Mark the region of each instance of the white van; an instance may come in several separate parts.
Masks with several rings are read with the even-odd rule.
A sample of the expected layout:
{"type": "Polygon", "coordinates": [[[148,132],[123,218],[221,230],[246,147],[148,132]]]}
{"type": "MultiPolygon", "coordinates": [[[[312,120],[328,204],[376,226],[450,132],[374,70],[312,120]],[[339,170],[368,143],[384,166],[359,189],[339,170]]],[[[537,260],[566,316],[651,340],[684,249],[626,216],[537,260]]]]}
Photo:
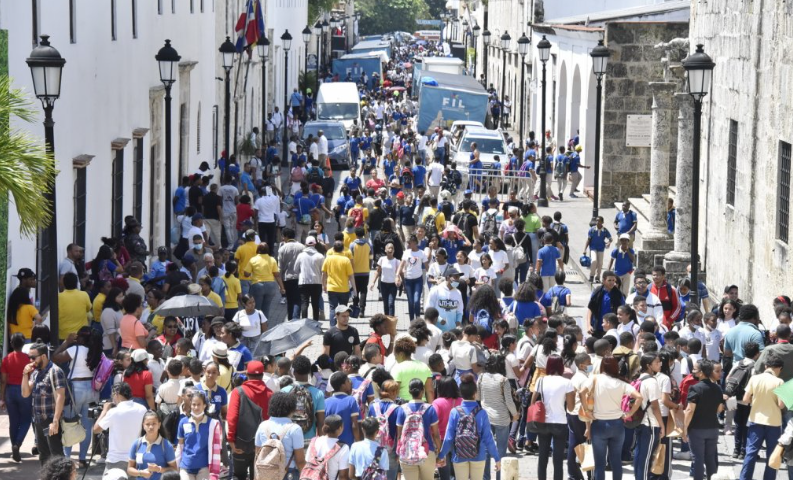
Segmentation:
{"type": "Polygon", "coordinates": [[[332,82],[328,83],[324,83],[320,86],[316,104],[318,121],[341,121],[344,125],[348,133],[352,127],[354,119],[360,121],[360,100],[357,85],[351,82],[332,82]]]}

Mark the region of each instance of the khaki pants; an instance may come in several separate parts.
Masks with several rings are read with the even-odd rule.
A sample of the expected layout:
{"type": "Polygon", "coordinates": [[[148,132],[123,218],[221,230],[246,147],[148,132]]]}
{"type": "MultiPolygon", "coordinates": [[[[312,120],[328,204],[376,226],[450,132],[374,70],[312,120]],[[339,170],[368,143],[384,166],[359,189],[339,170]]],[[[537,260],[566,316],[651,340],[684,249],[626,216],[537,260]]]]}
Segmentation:
{"type": "Polygon", "coordinates": [[[472,462],[462,462],[453,464],[456,480],[482,480],[484,475],[486,461],[474,461],[472,462]]]}
{"type": "Polygon", "coordinates": [[[591,251],[591,259],[590,276],[596,278],[594,279],[600,280],[600,276],[602,272],[603,263],[604,255],[604,251],[591,251]]]}
{"type": "Polygon", "coordinates": [[[577,190],[578,186],[582,179],[582,174],[579,172],[572,172],[569,174],[570,180],[570,192],[568,192],[572,195],[577,190]]]}
{"type": "MultiPolygon", "coordinates": [[[[418,465],[407,465],[400,462],[401,467],[404,479],[407,480],[434,480],[434,475],[436,468],[435,464],[436,462],[436,456],[435,452],[428,452],[426,460],[418,465]]],[[[480,463],[484,464],[484,462],[475,462],[480,463]]],[[[483,465],[482,470],[485,469],[483,465]]]]}
{"type": "Polygon", "coordinates": [[[620,289],[624,296],[626,297],[629,295],[631,286],[631,278],[632,274],[630,272],[626,274],[619,277],[621,284],[620,289]]]}
{"type": "Polygon", "coordinates": [[[555,284],[555,277],[553,276],[542,276],[543,288],[544,292],[546,292],[550,290],[555,284]]]}
{"type": "Polygon", "coordinates": [[[438,198],[438,197],[440,190],[440,186],[429,186],[429,191],[432,197],[438,198]]]}
{"type": "Polygon", "coordinates": [[[223,215],[223,225],[225,229],[227,242],[230,247],[234,245],[237,239],[237,229],[236,231],[237,215],[235,211],[234,213],[223,215]]]}
{"type": "Polygon", "coordinates": [[[208,235],[214,245],[220,247],[221,243],[221,224],[220,220],[208,219],[204,219],[204,223],[207,227],[208,235]]]}
{"type": "Polygon", "coordinates": [[[550,198],[555,196],[552,189],[553,181],[554,183],[553,173],[547,173],[546,176],[546,198],[550,199],[550,198]]]}
{"type": "Polygon", "coordinates": [[[566,176],[561,177],[556,179],[560,199],[563,195],[567,185],[567,180],[566,176]]]}
{"type": "Polygon", "coordinates": [[[199,470],[197,474],[190,474],[185,470],[181,468],[179,472],[180,476],[180,480],[209,480],[210,476],[209,473],[209,469],[206,467],[199,470]]]}
{"type": "Polygon", "coordinates": [[[415,226],[410,226],[402,225],[401,227],[402,239],[403,243],[407,244],[409,237],[413,234],[415,230],[415,226]]]}
{"type": "Polygon", "coordinates": [[[535,189],[535,180],[530,177],[526,177],[525,180],[521,180],[522,187],[519,191],[518,197],[527,201],[528,202],[533,202],[533,198],[535,189]]]}

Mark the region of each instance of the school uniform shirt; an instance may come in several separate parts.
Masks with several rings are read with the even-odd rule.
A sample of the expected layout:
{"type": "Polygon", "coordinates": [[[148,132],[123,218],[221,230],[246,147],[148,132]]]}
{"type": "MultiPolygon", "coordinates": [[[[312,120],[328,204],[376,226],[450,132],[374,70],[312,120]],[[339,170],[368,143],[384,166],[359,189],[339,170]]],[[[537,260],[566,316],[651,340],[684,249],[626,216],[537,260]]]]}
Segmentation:
{"type": "Polygon", "coordinates": [[[699,339],[703,347],[707,345],[707,339],[704,330],[700,327],[696,327],[693,333],[690,329],[688,325],[684,327],[680,328],[679,332],[680,338],[688,340],[694,338],[699,339]]]}
{"type": "Polygon", "coordinates": [[[203,381],[195,386],[197,390],[205,392],[210,403],[209,408],[209,414],[211,415],[220,414],[222,407],[226,406],[228,402],[227,392],[224,388],[217,384],[215,385],[214,389],[210,389],[203,381]]]}
{"type": "Polygon", "coordinates": [[[615,218],[615,223],[618,223],[618,234],[628,233],[628,232],[633,226],[637,221],[637,215],[634,211],[630,210],[627,214],[622,211],[618,212],[615,218]]]}
{"type": "Polygon", "coordinates": [[[706,337],[705,347],[706,357],[710,360],[716,361],[716,362],[720,361],[721,356],[720,349],[720,343],[722,339],[722,332],[718,328],[711,330],[706,326],[704,329],[705,339],[706,337]]]}
{"type": "MultiPolygon", "coordinates": [[[[360,477],[366,469],[374,460],[377,450],[380,446],[379,442],[367,439],[354,443],[350,449],[349,456],[349,464],[354,468],[356,476],[360,477]]],[[[379,465],[386,472],[389,467],[388,452],[384,447],[381,451],[379,465]]]]}
{"type": "Polygon", "coordinates": [[[295,450],[304,448],[304,441],[302,429],[300,426],[292,422],[289,418],[279,417],[272,417],[259,425],[255,435],[255,446],[260,448],[264,446],[265,442],[270,439],[273,434],[279,436],[283,445],[285,456],[288,462],[287,468],[296,468],[296,464],[293,456],[295,450]]]}
{"type": "Polygon", "coordinates": [[[540,248],[537,254],[538,259],[542,260],[540,275],[544,277],[554,276],[556,272],[557,264],[556,260],[561,257],[558,248],[552,245],[547,245],[541,248],[540,248]]]}
{"type": "Polygon", "coordinates": [[[618,336],[624,332],[631,332],[635,339],[640,331],[640,327],[635,321],[631,320],[626,324],[619,323],[616,330],[617,330],[618,336]]]}
{"type": "Polygon", "coordinates": [[[127,462],[132,445],[140,433],[143,418],[148,408],[129,400],[119,403],[113,408],[97,423],[103,429],[108,430],[108,451],[106,457],[107,463],[127,462]]]}
{"type": "MultiPolygon", "coordinates": [[[[136,440],[131,447],[129,454],[129,460],[135,461],[136,469],[141,470],[147,469],[148,464],[155,464],[161,467],[167,467],[168,464],[175,461],[175,452],[171,443],[160,436],[153,442],[149,444],[144,436],[136,440]]],[[[159,480],[163,474],[156,472],[152,472],[148,479],[151,480],[159,480]]],[[[139,479],[144,477],[135,477],[139,479]]]]}
{"type": "Polygon", "coordinates": [[[344,428],[338,440],[348,446],[354,444],[354,436],[353,431],[354,425],[353,421],[357,422],[360,416],[360,411],[357,402],[353,396],[337,392],[325,400],[325,409],[326,417],[335,414],[342,417],[344,428]]]}
{"type": "Polygon", "coordinates": [[[422,417],[424,436],[427,443],[428,451],[434,451],[436,447],[432,441],[431,427],[438,424],[439,420],[436,412],[433,406],[422,401],[411,400],[411,401],[399,407],[396,411],[396,423],[398,427],[403,426],[408,418],[408,412],[418,412],[423,406],[426,409],[422,417]]]}
{"type": "Polygon", "coordinates": [[[612,336],[617,340],[617,344],[618,348],[620,346],[619,333],[617,329],[613,328],[605,332],[604,336],[612,336]]]}
{"type": "MultiPolygon", "coordinates": [[[[492,434],[491,427],[487,413],[481,409],[475,416],[475,420],[477,428],[477,432],[480,432],[480,439],[478,452],[476,457],[472,459],[460,459],[457,455],[457,450],[454,446],[457,425],[461,418],[460,412],[455,408],[450,412],[448,425],[446,431],[440,453],[437,458],[445,458],[451,451],[453,463],[484,461],[489,455],[494,462],[499,462],[501,458],[496,447],[495,441],[492,434]]],[[[464,400],[460,406],[465,415],[470,414],[475,408],[479,407],[478,402],[470,400],[464,400]]]]}
{"type": "MultiPolygon", "coordinates": [[[[337,443],[341,443],[340,448],[336,454],[327,461],[327,467],[328,479],[337,479],[339,471],[345,471],[349,469],[349,446],[342,443],[340,438],[331,438],[326,436],[316,437],[314,445],[316,458],[324,458],[337,443]]],[[[305,453],[308,454],[308,447],[305,453]]]]}
{"type": "Polygon", "coordinates": [[[656,377],[646,374],[641,374],[639,378],[641,379],[640,394],[642,395],[643,401],[641,408],[645,410],[645,414],[642,420],[641,424],[653,428],[659,428],[660,426],[650,404],[654,401],[658,401],[660,405],[662,402],[662,394],[656,377]]]}
{"type": "Polygon", "coordinates": [[[633,271],[633,264],[629,256],[629,254],[636,256],[633,248],[629,248],[628,252],[624,252],[621,248],[614,248],[611,253],[611,258],[615,260],[614,267],[614,272],[619,276],[625,275],[633,271]]]}
{"type": "Polygon", "coordinates": [[[559,375],[546,375],[537,381],[537,388],[541,390],[543,402],[546,408],[546,415],[545,422],[551,424],[567,424],[566,409],[566,395],[574,390],[571,380],[559,375]]]}
{"type": "Polygon", "coordinates": [[[209,416],[205,415],[198,424],[192,417],[185,417],[180,420],[177,433],[177,438],[184,441],[179,467],[188,471],[196,471],[209,466],[209,449],[211,432],[210,427],[211,422],[209,416]]]}

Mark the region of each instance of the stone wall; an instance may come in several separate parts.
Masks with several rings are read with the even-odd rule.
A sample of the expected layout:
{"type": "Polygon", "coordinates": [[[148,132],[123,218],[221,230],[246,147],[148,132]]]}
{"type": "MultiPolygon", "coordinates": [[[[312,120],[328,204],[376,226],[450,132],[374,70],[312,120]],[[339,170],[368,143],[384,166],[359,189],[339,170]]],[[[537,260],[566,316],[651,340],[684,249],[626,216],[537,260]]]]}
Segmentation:
{"type": "MultiPolygon", "coordinates": [[[[688,36],[689,23],[671,22],[615,22],[606,25],[605,43],[612,52],[604,82],[600,207],[607,208],[630,197],[635,197],[649,192],[650,182],[650,148],[626,147],[626,126],[627,114],[651,115],[652,95],[648,82],[664,81],[664,51],[653,47],[657,44],[688,36]]],[[[670,172],[675,172],[676,141],[670,145],[670,172]]],[[[672,121],[670,138],[677,138],[677,123],[672,121]]],[[[679,60],[684,54],[673,54],[673,60],[679,60]]],[[[673,174],[670,179],[670,185],[675,185],[673,174]]]]}

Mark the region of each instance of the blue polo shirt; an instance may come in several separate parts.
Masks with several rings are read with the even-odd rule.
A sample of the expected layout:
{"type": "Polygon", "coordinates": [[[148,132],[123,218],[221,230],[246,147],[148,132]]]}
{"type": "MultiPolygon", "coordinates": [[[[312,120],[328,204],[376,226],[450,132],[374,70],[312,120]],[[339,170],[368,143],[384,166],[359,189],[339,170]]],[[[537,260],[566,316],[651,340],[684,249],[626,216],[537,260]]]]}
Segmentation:
{"type": "Polygon", "coordinates": [[[416,165],[412,170],[414,177],[415,186],[418,187],[423,186],[426,174],[426,168],[422,165],[416,165]]]}
{"type": "Polygon", "coordinates": [[[616,214],[615,220],[618,224],[618,233],[620,234],[627,233],[632,228],[634,223],[637,222],[637,214],[631,210],[627,214],[621,211],[616,214]]]}
{"type": "Polygon", "coordinates": [[[179,186],[175,191],[174,196],[176,200],[174,204],[174,214],[182,214],[186,208],[188,200],[188,196],[187,189],[181,186],[179,186]]]}
{"type": "Polygon", "coordinates": [[[240,342],[237,346],[229,348],[229,350],[238,352],[241,354],[241,358],[237,367],[237,371],[244,371],[246,368],[246,364],[253,359],[253,355],[247,347],[240,342]]]}
{"type": "Polygon", "coordinates": [[[459,239],[453,241],[445,238],[440,241],[440,246],[446,250],[448,255],[448,262],[451,264],[456,264],[456,255],[459,250],[464,246],[463,240],[459,239]]]}
{"type": "Polygon", "coordinates": [[[353,416],[355,416],[355,422],[359,420],[360,411],[357,403],[352,396],[342,393],[334,393],[331,397],[326,399],[325,404],[325,410],[326,418],[331,415],[335,414],[341,416],[343,423],[343,430],[338,441],[350,446],[354,443],[353,424],[353,416]]]}
{"type": "Polygon", "coordinates": [[[361,185],[361,181],[360,177],[347,177],[344,181],[345,184],[348,188],[350,192],[357,190],[360,190],[361,185]]]}
{"type": "Polygon", "coordinates": [[[525,320],[543,316],[543,312],[542,311],[536,302],[528,302],[516,301],[517,303],[515,310],[515,315],[520,326],[524,324],[525,320]]]}
{"type": "Polygon", "coordinates": [[[210,419],[205,415],[200,423],[197,426],[191,418],[185,417],[180,420],[177,434],[177,438],[184,441],[184,445],[180,462],[179,467],[188,471],[188,473],[193,473],[209,465],[209,432],[210,419]]]}
{"type": "MultiPolygon", "coordinates": [[[[360,375],[356,375],[350,374],[349,378],[351,381],[353,390],[358,389],[365,380],[360,375]]],[[[373,386],[371,381],[366,389],[364,396],[364,401],[367,397],[374,396],[374,391],[373,386]]]]}
{"type": "MultiPolygon", "coordinates": [[[[370,404],[368,415],[369,417],[376,418],[380,415],[385,415],[385,414],[389,408],[394,402],[387,400],[378,399],[370,404]]],[[[397,423],[397,412],[400,408],[396,408],[388,418],[389,432],[389,436],[396,441],[397,423]]]]}
{"type": "Polygon", "coordinates": [[[386,177],[390,178],[394,173],[396,165],[396,161],[388,158],[383,161],[383,166],[386,177]]]}
{"type": "Polygon", "coordinates": [[[588,237],[590,240],[590,250],[598,252],[603,252],[606,247],[606,240],[612,238],[610,233],[605,227],[599,230],[595,227],[592,227],[588,233],[588,237]]]}
{"type": "Polygon", "coordinates": [[[758,344],[761,351],[765,348],[763,335],[756,326],[748,322],[739,322],[736,326],[730,329],[724,337],[724,350],[728,350],[732,351],[733,357],[733,362],[736,363],[744,359],[744,345],[748,342],[752,341],[758,344]]]}
{"type": "Polygon", "coordinates": [[[540,301],[541,304],[546,307],[551,307],[553,302],[553,297],[555,294],[558,298],[558,302],[560,306],[567,306],[566,302],[567,300],[566,296],[571,295],[571,291],[566,287],[558,285],[555,285],[543,295],[540,301]]]}
{"type": "Polygon", "coordinates": [[[345,212],[349,210],[345,208],[345,207],[348,201],[352,200],[351,196],[349,195],[345,195],[347,196],[341,195],[336,201],[336,205],[345,212]]]}
{"type": "MultiPolygon", "coordinates": [[[[155,464],[161,467],[167,467],[169,463],[175,461],[175,453],[172,444],[166,439],[160,437],[149,446],[144,436],[134,442],[130,450],[129,459],[135,461],[137,470],[143,470],[147,468],[149,464],[155,464]]],[[[151,474],[148,480],[159,480],[163,474],[156,472],[151,474]]],[[[138,479],[144,477],[134,477],[138,479]]]]}
{"type": "Polygon", "coordinates": [[[554,276],[556,272],[557,266],[556,260],[561,257],[557,247],[550,245],[546,245],[537,252],[538,259],[542,260],[542,264],[540,274],[543,277],[554,276]]]}
{"type": "Polygon", "coordinates": [[[575,173],[578,172],[581,162],[580,156],[577,153],[569,157],[569,169],[571,173],[575,173]]]}
{"type": "Polygon", "coordinates": [[[634,270],[633,264],[628,254],[629,253],[635,256],[635,251],[631,247],[628,252],[624,252],[619,249],[621,248],[614,248],[611,253],[611,257],[615,259],[614,268],[614,272],[619,276],[624,275],[634,270]]]}
{"type": "MultiPolygon", "coordinates": [[[[448,453],[452,452],[452,463],[458,463],[467,462],[484,461],[488,455],[496,462],[500,461],[500,457],[492,433],[488,415],[486,411],[482,409],[476,414],[475,419],[477,427],[477,432],[480,432],[480,439],[477,456],[472,459],[462,459],[457,456],[457,450],[454,446],[457,425],[461,418],[461,415],[455,407],[450,413],[445,436],[441,451],[437,458],[444,458],[448,453]]],[[[478,405],[478,402],[469,400],[464,400],[460,407],[466,414],[470,414],[478,405]]]]}
{"type": "Polygon", "coordinates": [[[431,426],[438,424],[439,420],[434,407],[421,401],[411,400],[410,402],[401,406],[396,411],[396,422],[397,426],[403,426],[407,418],[406,410],[409,409],[410,412],[416,412],[420,410],[424,404],[428,406],[422,417],[424,433],[429,450],[434,450],[435,448],[432,438],[431,431],[431,426]]]}
{"type": "Polygon", "coordinates": [[[216,385],[214,390],[209,390],[202,382],[195,386],[197,390],[205,392],[211,404],[210,407],[210,413],[214,416],[221,412],[222,407],[227,405],[227,392],[223,387],[216,385]]]}
{"type": "Polygon", "coordinates": [[[552,165],[554,158],[552,155],[547,155],[545,158],[545,173],[548,174],[553,172],[553,168],[552,165]]]}

